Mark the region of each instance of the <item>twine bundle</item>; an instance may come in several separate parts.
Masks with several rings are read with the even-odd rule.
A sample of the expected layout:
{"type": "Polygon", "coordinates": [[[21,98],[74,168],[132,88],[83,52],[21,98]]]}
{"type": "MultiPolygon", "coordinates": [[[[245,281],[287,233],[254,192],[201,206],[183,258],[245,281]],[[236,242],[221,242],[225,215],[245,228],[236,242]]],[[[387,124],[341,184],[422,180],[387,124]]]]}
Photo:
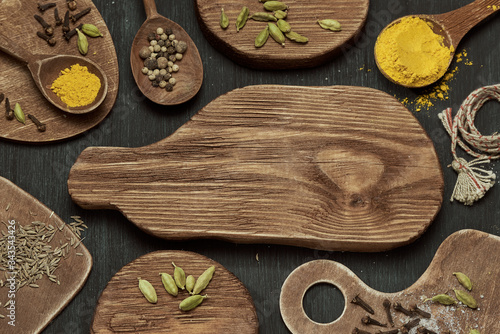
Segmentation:
{"type": "Polygon", "coordinates": [[[458,179],[452,194],[451,201],[455,199],[467,205],[471,205],[476,201],[482,198],[485,194],[495,183],[496,175],[492,172],[484,169],[477,166],[500,158],[500,135],[496,133],[486,136],[481,134],[476,128],[474,124],[475,117],[480,108],[488,101],[494,99],[500,101],[500,84],[480,88],[471,93],[463,103],[454,118],[452,116],[452,109],[448,108],[438,115],[444,126],[451,138],[451,149],[454,159],[451,166],[458,174],[458,179]],[[469,162],[463,158],[457,156],[456,149],[457,144],[467,153],[476,158],[469,162]],[[459,136],[458,132],[460,132],[462,139],[459,136]]]}

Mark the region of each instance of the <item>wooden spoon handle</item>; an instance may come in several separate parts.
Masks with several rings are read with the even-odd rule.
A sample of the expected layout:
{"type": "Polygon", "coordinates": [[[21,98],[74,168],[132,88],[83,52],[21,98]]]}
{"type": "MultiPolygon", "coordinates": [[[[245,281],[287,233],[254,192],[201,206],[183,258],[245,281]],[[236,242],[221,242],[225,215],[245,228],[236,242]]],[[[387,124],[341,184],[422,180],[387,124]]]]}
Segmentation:
{"type": "Polygon", "coordinates": [[[33,56],[32,54],[23,47],[17,44],[2,34],[0,34],[0,50],[4,52],[25,63],[28,63],[29,61],[33,56]]]}
{"type": "Polygon", "coordinates": [[[456,48],[465,34],[475,26],[488,17],[499,12],[492,7],[494,6],[500,6],[500,0],[477,0],[469,4],[453,11],[439,15],[433,16],[435,20],[439,22],[448,32],[452,41],[452,45],[456,48]]]}
{"type": "Polygon", "coordinates": [[[143,2],[145,9],[147,17],[148,18],[158,15],[157,9],[156,5],[155,0],[143,0],[143,2]]]}

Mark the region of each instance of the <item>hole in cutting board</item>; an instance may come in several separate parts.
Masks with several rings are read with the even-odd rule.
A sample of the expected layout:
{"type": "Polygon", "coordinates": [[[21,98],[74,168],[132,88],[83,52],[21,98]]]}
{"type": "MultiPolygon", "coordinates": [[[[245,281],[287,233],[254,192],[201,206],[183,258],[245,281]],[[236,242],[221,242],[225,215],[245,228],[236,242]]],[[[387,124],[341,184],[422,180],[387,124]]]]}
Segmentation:
{"type": "Polygon", "coordinates": [[[326,283],[317,283],[308,289],[305,294],[302,302],[305,313],[310,319],[318,323],[330,323],[338,319],[343,313],[345,306],[345,300],[343,295],[339,289],[332,284],[326,283]]]}

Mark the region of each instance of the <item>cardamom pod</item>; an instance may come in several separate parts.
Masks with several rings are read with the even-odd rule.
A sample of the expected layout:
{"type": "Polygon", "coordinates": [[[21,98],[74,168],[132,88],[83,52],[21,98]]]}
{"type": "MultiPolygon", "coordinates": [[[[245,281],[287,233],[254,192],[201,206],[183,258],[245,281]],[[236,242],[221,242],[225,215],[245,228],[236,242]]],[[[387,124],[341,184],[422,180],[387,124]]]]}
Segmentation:
{"type": "Polygon", "coordinates": [[[278,19],[285,19],[287,17],[287,13],[286,11],[278,10],[274,12],[274,16],[278,19]]]}
{"type": "Polygon", "coordinates": [[[308,42],[308,38],[297,33],[293,31],[289,31],[291,32],[285,33],[285,35],[286,37],[295,42],[300,43],[306,43],[308,42]]]}
{"type": "Polygon", "coordinates": [[[178,295],[178,287],[175,282],[173,278],[170,274],[164,273],[160,273],[161,279],[165,289],[170,295],[174,296],[174,297],[178,295]]]}
{"type": "Polygon", "coordinates": [[[172,264],[174,267],[174,278],[175,282],[178,287],[179,288],[183,290],[185,289],[186,279],[185,273],[183,269],[177,266],[176,266],[174,262],[172,262],[172,264]]]}
{"type": "Polygon", "coordinates": [[[266,1],[263,5],[266,10],[271,11],[284,10],[288,9],[288,7],[285,3],[278,1],[266,1]]]}
{"type": "Polygon", "coordinates": [[[285,37],[281,31],[276,24],[272,23],[268,23],[269,31],[270,36],[277,42],[283,46],[285,46],[285,37]]]}
{"type": "Polygon", "coordinates": [[[473,309],[475,309],[479,306],[478,305],[476,301],[470,294],[465,291],[460,290],[456,290],[454,289],[455,294],[458,300],[469,307],[473,309]]]}
{"type": "Polygon", "coordinates": [[[251,19],[258,21],[266,22],[267,21],[272,21],[276,22],[278,19],[272,14],[265,12],[257,12],[250,16],[251,19]]]}
{"type": "Polygon", "coordinates": [[[445,305],[452,305],[456,304],[456,301],[450,296],[446,294],[439,294],[432,297],[433,298],[428,298],[423,301],[426,302],[430,300],[445,305]]]}
{"type": "Polygon", "coordinates": [[[249,14],[249,10],[248,7],[244,6],[238,16],[236,21],[236,25],[237,31],[238,31],[244,27],[248,19],[249,14]]]}
{"type": "Polygon", "coordinates": [[[287,33],[291,31],[291,27],[289,23],[282,19],[280,19],[277,21],[277,25],[280,30],[284,33],[287,33]]]}
{"type": "Polygon", "coordinates": [[[88,48],[89,46],[87,38],[78,28],[76,30],[78,34],[77,45],[78,49],[81,54],[85,56],[88,52],[88,48]]]}
{"type": "Polygon", "coordinates": [[[96,26],[92,24],[83,24],[82,29],[81,27],[82,32],[91,37],[100,37],[104,36],[102,34],[96,26]]]}
{"type": "Polygon", "coordinates": [[[186,290],[190,293],[192,293],[193,290],[196,282],[196,280],[193,275],[188,275],[186,279],[186,290]]]}
{"type": "Polygon", "coordinates": [[[215,271],[215,266],[211,266],[202,273],[198,278],[193,289],[192,294],[195,295],[199,294],[199,293],[207,287],[211,280],[215,271]]]}
{"type": "Polygon", "coordinates": [[[471,291],[472,289],[472,283],[468,276],[460,272],[456,272],[452,274],[455,275],[459,283],[468,290],[471,291]]]}
{"type": "Polygon", "coordinates": [[[469,333],[470,334],[482,334],[478,331],[480,330],[472,329],[471,329],[469,333]]]}
{"type": "Polygon", "coordinates": [[[317,21],[320,26],[324,29],[338,32],[342,30],[341,28],[341,24],[336,20],[332,19],[322,19],[324,20],[319,20],[317,21]]]}
{"type": "Polygon", "coordinates": [[[154,304],[157,303],[157,295],[155,290],[151,283],[146,280],[139,278],[139,288],[140,290],[148,301],[149,302],[154,304]]]}
{"type": "Polygon", "coordinates": [[[261,31],[258,35],[255,40],[255,47],[258,48],[262,47],[267,41],[269,36],[269,29],[266,25],[266,28],[261,31]]]}
{"type": "Polygon", "coordinates": [[[226,29],[229,25],[229,20],[223,8],[221,8],[221,10],[220,25],[222,29],[226,29]]]}
{"type": "Polygon", "coordinates": [[[25,124],[26,122],[26,120],[24,112],[23,112],[19,103],[16,103],[14,109],[14,115],[17,120],[21,123],[25,124]]]}
{"type": "Polygon", "coordinates": [[[200,305],[203,301],[205,299],[209,297],[207,295],[203,296],[199,295],[194,295],[184,299],[179,305],[179,308],[183,311],[189,311],[195,308],[200,305]]]}

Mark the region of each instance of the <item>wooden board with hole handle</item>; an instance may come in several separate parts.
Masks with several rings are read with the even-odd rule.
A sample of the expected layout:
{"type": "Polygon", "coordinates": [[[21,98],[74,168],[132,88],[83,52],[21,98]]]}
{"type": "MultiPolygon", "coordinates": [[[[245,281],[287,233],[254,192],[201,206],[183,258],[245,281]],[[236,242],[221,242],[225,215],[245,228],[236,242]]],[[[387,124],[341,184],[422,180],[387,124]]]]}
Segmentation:
{"type": "Polygon", "coordinates": [[[237,32],[236,27],[236,20],[243,6],[249,7],[250,15],[256,12],[265,12],[262,2],[255,0],[218,1],[206,0],[195,0],[195,7],[199,24],[203,33],[211,44],[222,53],[237,63],[254,68],[265,69],[278,69],[305,68],[317,66],[330,60],[349,49],[349,44],[359,36],[367,18],[369,6],[369,0],[334,1],[324,0],[311,0],[307,1],[291,0],[283,0],[289,7],[286,21],[291,25],[292,30],[308,38],[308,44],[301,44],[293,42],[287,39],[284,47],[277,43],[270,37],[265,45],[259,49],[254,46],[255,37],[267,26],[267,22],[261,22],[249,19],[244,28],[237,32]],[[341,23],[342,31],[336,32],[322,29],[316,22],[321,19],[336,19],[341,23]],[[228,16],[230,24],[225,30],[220,27],[220,19],[222,7],[228,16]]]}
{"type": "Polygon", "coordinates": [[[176,333],[204,334],[229,333],[254,334],[258,333],[258,320],[255,308],[250,294],[237,277],[230,272],[220,264],[206,257],[196,253],[183,251],[158,251],[144,255],[124,267],[112,278],[104,290],[98,301],[92,324],[91,333],[176,333]],[[163,286],[159,273],[167,273],[173,276],[174,270],[172,262],[183,269],[186,275],[193,275],[196,279],[210,266],[215,265],[215,270],[212,280],[201,294],[209,296],[200,306],[188,312],[181,311],[178,306],[181,301],[189,296],[188,291],[179,289],[178,297],[170,296],[163,286]],[[138,288],[138,277],[151,283],[156,291],[158,301],[155,305],[148,302],[138,288]]]}
{"type": "Polygon", "coordinates": [[[375,89],[349,86],[315,87],[261,85],[236,89],[214,100],[168,138],[148,146],[135,148],[91,147],[84,150],[70,171],[68,185],[71,198],[85,209],[119,209],[129,220],[148,233],[167,239],[216,238],[242,243],[275,243],[329,250],[380,251],[407,244],[419,237],[431,223],[442,203],[443,183],[441,168],[432,142],[414,116],[392,96],[375,89]]]}
{"type": "MultiPolygon", "coordinates": [[[[5,284],[0,290],[0,303],[4,306],[9,299],[15,302],[15,310],[13,310],[15,317],[14,326],[8,325],[13,319],[9,318],[11,310],[1,307],[0,312],[5,318],[0,320],[0,333],[41,333],[46,326],[64,309],[80,290],[86,282],[92,266],[92,257],[88,251],[82,243],[76,243],[77,248],[69,247],[70,251],[64,260],[63,258],[54,273],[59,281],[60,285],[51,281],[45,276],[36,281],[38,288],[24,286],[14,293],[15,298],[10,298],[10,287],[5,279],[11,277],[9,268],[5,271],[0,271],[0,278],[5,284]]],[[[77,237],[60,217],[32,196],[7,179],[0,177],[0,232],[9,233],[10,222],[16,221],[16,232],[20,232],[18,225],[25,226],[35,221],[43,222],[47,227],[51,225],[58,230],[50,243],[53,249],[66,243],[72,237],[77,241],[77,237]]],[[[20,250],[8,248],[15,253],[5,253],[17,257],[21,258],[20,250]]],[[[11,245],[7,244],[1,247],[6,247],[11,245]]]]}
{"type": "MultiPolygon", "coordinates": [[[[444,333],[448,330],[452,333],[469,333],[470,329],[475,329],[484,334],[500,332],[500,315],[498,311],[500,304],[500,291],[498,287],[498,278],[500,274],[500,265],[496,259],[500,251],[500,237],[475,230],[461,230],[448,237],[440,246],[427,270],[423,274],[411,287],[397,293],[385,293],[373,290],[363,282],[349,269],[338,262],[327,260],[317,260],[306,263],[295,269],[284,282],[280,298],[280,307],[282,318],[292,334],[313,333],[321,334],[332,333],[351,333],[355,327],[373,333],[380,329],[387,330],[398,328],[409,321],[409,317],[391,308],[394,326],[388,323],[383,301],[388,298],[392,304],[398,302],[407,309],[413,304],[432,315],[430,319],[414,316],[421,319],[419,325],[438,333],[444,333]],[[339,318],[328,324],[320,324],[312,321],[303,310],[302,300],[309,287],[319,283],[332,284],[340,290],[344,298],[345,306],[343,313],[339,318]],[[471,279],[473,287],[469,294],[478,302],[478,309],[471,309],[461,303],[454,306],[447,306],[424,300],[438,294],[447,294],[456,299],[454,289],[465,291],[452,273],[462,272],[471,279]],[[374,314],[372,315],[351,302],[357,295],[374,309],[374,314]],[[384,324],[388,324],[387,328],[363,324],[360,319],[368,315],[384,324]]],[[[410,333],[416,333],[414,328],[410,333]]]]}

